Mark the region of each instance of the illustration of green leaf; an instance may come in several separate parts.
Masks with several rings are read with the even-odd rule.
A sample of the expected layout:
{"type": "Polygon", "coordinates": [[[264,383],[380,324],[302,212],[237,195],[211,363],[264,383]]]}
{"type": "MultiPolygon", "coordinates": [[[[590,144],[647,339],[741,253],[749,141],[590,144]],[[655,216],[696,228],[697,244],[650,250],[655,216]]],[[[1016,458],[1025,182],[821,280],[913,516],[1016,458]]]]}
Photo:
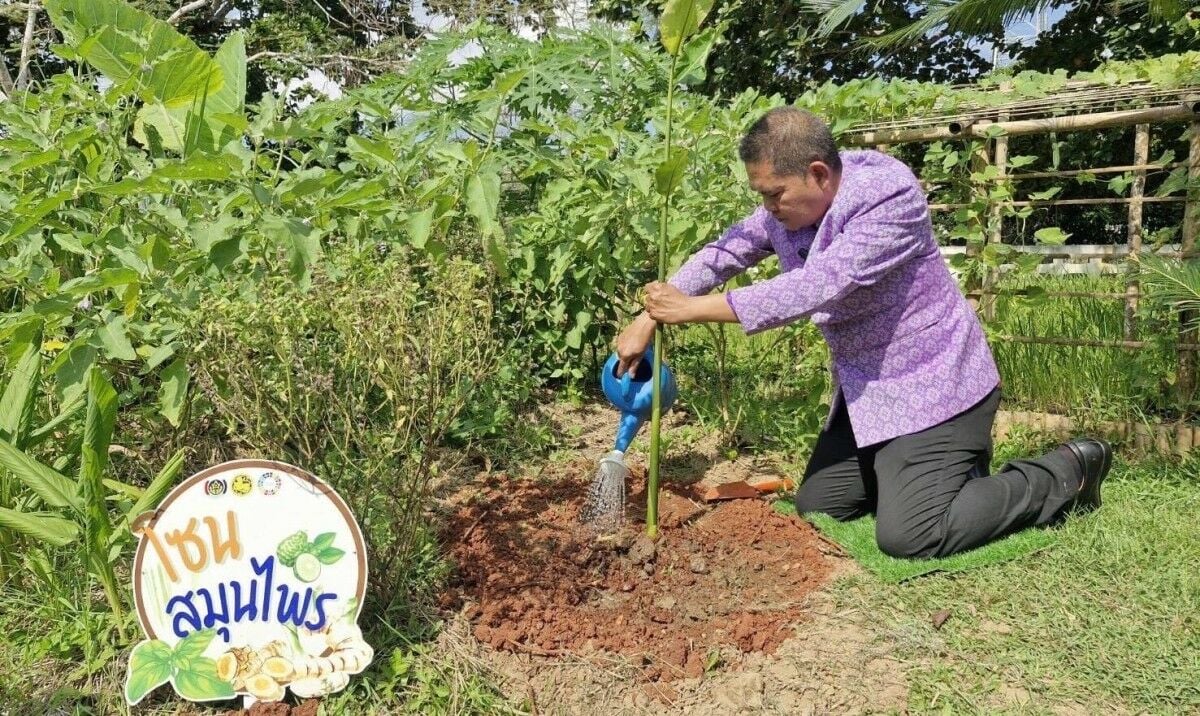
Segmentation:
{"type": "Polygon", "coordinates": [[[342,549],[328,547],[320,551],[317,555],[316,555],[322,564],[331,565],[338,561],[345,553],[342,549]]]}
{"type": "Polygon", "coordinates": [[[175,676],[174,685],[177,692],[186,699],[196,701],[203,701],[229,698],[234,695],[232,685],[218,677],[216,667],[216,662],[209,658],[202,657],[191,660],[188,669],[179,671],[175,676]]]}
{"type": "Polygon", "coordinates": [[[326,532],[328,533],[323,533],[314,538],[312,545],[315,552],[319,552],[331,546],[335,538],[335,532],[326,532]]]}
{"type": "Polygon", "coordinates": [[[216,634],[215,629],[208,629],[190,633],[176,645],[172,657],[173,663],[178,667],[201,656],[216,634]]]}
{"type": "Polygon", "coordinates": [[[149,692],[166,682],[171,677],[171,648],[160,640],[148,640],[137,644],[131,652],[125,689],[125,693],[128,703],[135,704],[142,700],[149,692]]]}

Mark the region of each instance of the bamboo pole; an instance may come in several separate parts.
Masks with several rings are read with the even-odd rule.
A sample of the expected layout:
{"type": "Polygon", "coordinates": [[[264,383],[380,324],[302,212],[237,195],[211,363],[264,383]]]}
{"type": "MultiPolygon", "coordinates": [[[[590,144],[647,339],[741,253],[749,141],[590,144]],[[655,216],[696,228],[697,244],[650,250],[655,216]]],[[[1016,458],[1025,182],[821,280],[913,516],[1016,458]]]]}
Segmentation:
{"type": "MultiPolygon", "coordinates": [[[[989,155],[986,143],[982,143],[973,153],[971,159],[971,169],[973,174],[979,175],[983,174],[989,162],[989,155]]],[[[981,278],[977,272],[972,272],[968,278],[965,287],[968,293],[979,290],[981,286],[981,278]]],[[[982,242],[973,242],[967,244],[967,254],[969,258],[977,259],[981,253],[983,248],[982,242]]],[[[986,229],[986,216],[974,218],[974,220],[986,243],[987,238],[986,229]]],[[[982,192],[986,195],[987,191],[987,184],[976,182],[973,191],[977,193],[982,192]]],[[[980,300],[976,299],[968,299],[973,309],[978,311],[980,307],[980,300]]]]}
{"type": "MultiPolygon", "coordinates": [[[[1191,126],[1189,146],[1188,189],[1181,239],[1181,253],[1186,254],[1192,253],[1196,247],[1197,234],[1200,229],[1200,196],[1200,192],[1197,188],[1200,184],[1200,122],[1193,122],[1191,126]]],[[[1180,409],[1185,411],[1191,400],[1195,386],[1196,370],[1196,358],[1193,352],[1180,350],[1176,387],[1178,391],[1180,409]]],[[[1180,345],[1197,342],[1197,331],[1183,327],[1196,319],[1193,311],[1182,311],[1180,315],[1180,345]]]]}
{"type": "MultiPolygon", "coordinates": [[[[1075,347],[1121,348],[1145,348],[1152,345],[1152,342],[1135,340],[1087,339],[1060,338],[1041,336],[1010,335],[1004,334],[995,336],[996,340],[1008,342],[1075,347]]],[[[1192,354],[1200,350],[1200,343],[1179,343],[1175,347],[1180,354],[1192,354]]]]}
{"type": "Polygon", "coordinates": [[[969,139],[985,137],[988,128],[994,126],[1000,128],[1009,136],[1016,136],[1054,132],[1084,131],[1151,123],[1180,122],[1192,122],[1200,111],[1200,102],[1190,99],[1176,104],[1159,107],[1002,122],[983,120],[964,126],[955,134],[948,125],[927,128],[864,132],[840,137],[840,143],[850,146],[889,144],[957,139],[969,139]]]}
{"type": "MultiPolygon", "coordinates": [[[[984,185],[985,195],[989,197],[989,205],[987,229],[987,244],[998,244],[1002,242],[1004,202],[991,202],[989,189],[984,185]]],[[[1007,174],[1008,154],[1008,136],[997,137],[993,142],[992,154],[993,164],[997,170],[996,183],[1003,185],[1007,174]]],[[[995,295],[981,301],[983,317],[985,321],[994,321],[996,304],[995,295]]],[[[983,288],[986,294],[998,281],[998,271],[994,268],[989,268],[983,279],[983,288]]],[[[1001,82],[1000,91],[1006,93],[1011,90],[1011,83],[1001,82]]],[[[1008,119],[1008,113],[1000,113],[999,118],[1002,122],[1008,119]]]]}
{"type": "MultiPolygon", "coordinates": [[[[1135,171],[1130,194],[1131,201],[1128,206],[1127,239],[1130,257],[1136,257],[1140,253],[1142,242],[1143,197],[1146,181],[1146,173],[1143,168],[1135,171]]],[[[1134,278],[1127,282],[1123,332],[1125,340],[1135,340],[1137,331],[1137,317],[1139,282],[1134,278]]],[[[1148,160],[1150,132],[1149,124],[1140,124],[1135,126],[1134,151],[1133,165],[1145,165],[1148,160]]]]}
{"type": "MultiPolygon", "coordinates": [[[[1088,169],[1067,170],[1021,173],[1010,173],[1007,178],[1011,180],[1019,180],[1049,178],[1064,178],[1082,175],[1096,175],[1145,170],[1164,171],[1176,168],[1187,166],[1187,161],[1180,161],[1166,164],[1148,163],[1142,163],[1131,165],[1103,167],[1088,169]]],[[[1150,125],[1137,125],[1147,127],[1150,125]]]]}
{"type": "MultiPolygon", "coordinates": [[[[1049,298],[1080,298],[1113,299],[1126,300],[1130,294],[1119,292],[1067,291],[1045,291],[1036,293],[1036,295],[1049,298]]],[[[1006,289],[989,291],[984,289],[972,293],[981,294],[988,294],[1000,296],[1028,296],[1031,292],[1027,289],[1006,289]]]]}
{"type": "MultiPolygon", "coordinates": [[[[1049,200],[1023,200],[1000,202],[1003,206],[1020,207],[1046,207],[1055,206],[1128,204],[1133,203],[1133,199],[1129,197],[1107,197],[1105,198],[1096,198],[1049,200]]],[[[1188,197],[1178,196],[1143,196],[1137,200],[1141,203],[1185,203],[1189,201],[1188,197]]],[[[930,210],[952,210],[972,205],[968,203],[943,203],[929,205],[930,210]]]]}

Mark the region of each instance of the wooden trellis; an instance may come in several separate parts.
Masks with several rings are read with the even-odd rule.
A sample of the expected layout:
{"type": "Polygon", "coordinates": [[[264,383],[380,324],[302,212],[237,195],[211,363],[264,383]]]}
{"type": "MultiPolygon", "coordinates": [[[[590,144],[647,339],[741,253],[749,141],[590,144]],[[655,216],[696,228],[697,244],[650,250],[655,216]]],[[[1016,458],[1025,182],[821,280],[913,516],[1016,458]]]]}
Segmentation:
{"type": "MultiPolygon", "coordinates": [[[[1196,195],[1200,180],[1200,86],[1164,89],[1140,82],[1112,87],[1072,82],[1051,97],[1022,100],[991,107],[970,107],[951,114],[855,126],[839,140],[846,146],[886,148],[893,144],[980,139],[990,139],[973,159],[974,170],[993,165],[997,171],[992,183],[1132,172],[1133,178],[1128,197],[991,201],[986,206],[985,243],[1001,243],[1005,207],[1127,205],[1126,255],[1134,258],[1143,252],[1143,209],[1146,204],[1185,204],[1179,251],[1166,254],[1190,259],[1197,255],[1197,236],[1200,231],[1200,206],[1196,195]],[[1089,131],[1134,126],[1133,164],[1057,171],[1011,172],[1008,166],[1008,137],[1065,132],[1089,131]],[[1188,160],[1161,164],[1149,162],[1150,132],[1158,125],[1190,124],[1188,160]],[[1170,171],[1186,165],[1189,187],[1186,196],[1145,196],[1147,171],[1170,171]],[[994,139],[995,128],[1005,130],[994,139]]],[[[1091,340],[1045,336],[1006,336],[1007,341],[1131,350],[1147,347],[1148,342],[1139,340],[1136,319],[1140,288],[1136,279],[1129,279],[1123,292],[1047,292],[1051,295],[1124,301],[1125,310],[1122,340],[1091,340]]],[[[1182,400],[1189,400],[1196,388],[1196,355],[1200,348],[1200,336],[1185,327],[1193,317],[1185,314],[1181,316],[1177,349],[1177,391],[1182,400]]],[[[992,317],[995,296],[1020,292],[997,290],[995,271],[968,287],[968,295],[986,320],[992,317]]],[[[931,211],[949,211],[968,205],[932,202],[931,211]]],[[[1056,254],[1040,251],[1045,261],[1056,254]]],[[[988,196],[987,184],[976,188],[988,196]]]]}

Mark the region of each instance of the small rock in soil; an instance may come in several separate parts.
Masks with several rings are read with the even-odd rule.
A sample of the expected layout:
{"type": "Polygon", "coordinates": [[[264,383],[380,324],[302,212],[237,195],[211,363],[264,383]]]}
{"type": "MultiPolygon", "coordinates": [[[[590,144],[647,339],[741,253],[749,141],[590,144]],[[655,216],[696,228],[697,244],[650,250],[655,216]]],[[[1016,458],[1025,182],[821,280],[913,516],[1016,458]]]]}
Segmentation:
{"type": "Polygon", "coordinates": [[[694,557],[690,562],[689,568],[691,572],[698,574],[706,574],[708,571],[707,563],[702,557],[694,557]]]}
{"type": "Polygon", "coordinates": [[[643,564],[643,570],[647,576],[653,575],[655,571],[655,566],[654,562],[648,561],[643,564]]]}
{"type": "Polygon", "coordinates": [[[941,628],[951,615],[951,611],[944,609],[937,612],[932,615],[932,624],[935,630],[940,630],[941,628]]]}
{"type": "Polygon", "coordinates": [[[654,541],[642,534],[633,544],[629,550],[628,557],[633,564],[638,565],[655,560],[656,554],[656,545],[654,541]]]}

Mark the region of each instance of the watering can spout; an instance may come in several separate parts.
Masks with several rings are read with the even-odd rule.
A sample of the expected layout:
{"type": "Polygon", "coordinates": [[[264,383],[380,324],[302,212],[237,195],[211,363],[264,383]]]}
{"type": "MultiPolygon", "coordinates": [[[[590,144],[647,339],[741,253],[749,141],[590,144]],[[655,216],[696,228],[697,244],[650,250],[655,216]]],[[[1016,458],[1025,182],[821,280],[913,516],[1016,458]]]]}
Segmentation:
{"type": "Polygon", "coordinates": [[[615,449],[623,453],[627,451],[644,420],[643,418],[634,413],[627,412],[622,414],[615,443],[615,449]]]}

